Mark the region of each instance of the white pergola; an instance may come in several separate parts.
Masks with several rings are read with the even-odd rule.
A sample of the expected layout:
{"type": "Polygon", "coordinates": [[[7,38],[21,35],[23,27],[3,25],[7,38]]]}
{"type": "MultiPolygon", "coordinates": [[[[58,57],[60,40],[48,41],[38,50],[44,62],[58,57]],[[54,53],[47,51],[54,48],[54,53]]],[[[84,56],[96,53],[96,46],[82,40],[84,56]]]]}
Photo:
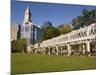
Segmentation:
{"type": "MultiPolygon", "coordinates": [[[[86,48],[89,53],[90,51],[90,44],[91,42],[95,42],[96,40],[96,23],[91,24],[90,26],[78,29],[79,30],[75,30],[69,33],[61,35],[57,37],[44,41],[41,42],[39,46],[38,47],[38,43],[34,45],[35,46],[33,47],[38,49],[39,47],[43,49],[41,50],[46,50],[42,48],[49,48],[47,49],[54,48],[55,48],[57,52],[56,53],[58,56],[58,47],[61,46],[67,46],[68,55],[72,54],[71,53],[71,45],[82,44],[83,44],[83,48],[84,48],[84,44],[86,44],[86,48]]],[[[50,52],[49,53],[50,55],[50,52]]]]}

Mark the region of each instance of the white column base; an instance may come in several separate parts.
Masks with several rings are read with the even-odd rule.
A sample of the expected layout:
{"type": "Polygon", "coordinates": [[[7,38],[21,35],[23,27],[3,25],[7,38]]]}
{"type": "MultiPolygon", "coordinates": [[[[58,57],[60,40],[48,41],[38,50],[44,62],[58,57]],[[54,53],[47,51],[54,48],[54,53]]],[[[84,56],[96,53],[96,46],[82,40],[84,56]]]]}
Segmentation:
{"type": "Polygon", "coordinates": [[[70,56],[71,54],[71,48],[69,44],[67,44],[67,46],[68,54],[66,55],[70,56]]]}
{"type": "Polygon", "coordinates": [[[56,55],[58,55],[58,50],[59,50],[58,46],[56,46],[56,55]]]}

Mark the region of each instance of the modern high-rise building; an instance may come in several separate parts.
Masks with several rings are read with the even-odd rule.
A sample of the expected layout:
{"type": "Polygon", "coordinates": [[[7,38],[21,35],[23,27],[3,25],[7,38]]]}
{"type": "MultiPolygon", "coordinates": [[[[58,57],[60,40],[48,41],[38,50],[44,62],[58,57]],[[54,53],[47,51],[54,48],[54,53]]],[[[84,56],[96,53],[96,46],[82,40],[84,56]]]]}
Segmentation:
{"type": "Polygon", "coordinates": [[[31,16],[31,12],[29,7],[29,5],[25,11],[24,19],[22,28],[21,32],[21,36],[22,38],[26,38],[28,46],[29,45],[31,45],[35,43],[40,41],[42,37],[42,29],[38,26],[36,26],[33,22],[32,24],[31,18],[32,14],[31,16]]]}
{"type": "Polygon", "coordinates": [[[20,38],[21,27],[20,24],[12,24],[11,27],[11,41],[16,40],[19,38],[20,38]]]}

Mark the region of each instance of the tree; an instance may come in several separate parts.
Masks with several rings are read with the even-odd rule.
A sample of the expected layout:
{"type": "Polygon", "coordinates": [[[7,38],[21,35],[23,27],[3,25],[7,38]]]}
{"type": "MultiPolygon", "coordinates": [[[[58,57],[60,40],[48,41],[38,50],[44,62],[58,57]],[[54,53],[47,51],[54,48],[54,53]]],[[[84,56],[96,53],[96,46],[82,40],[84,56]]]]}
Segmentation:
{"type": "Polygon", "coordinates": [[[71,26],[68,24],[61,24],[63,25],[59,25],[58,28],[60,32],[60,34],[63,34],[71,32],[73,30],[71,26]]]}
{"type": "Polygon", "coordinates": [[[59,35],[60,35],[59,29],[55,27],[53,27],[51,22],[47,21],[45,22],[44,22],[42,27],[43,31],[43,39],[41,40],[45,40],[50,39],[59,35]]]}
{"type": "Polygon", "coordinates": [[[96,22],[96,11],[94,10],[88,11],[90,10],[84,9],[83,8],[82,13],[80,16],[78,16],[72,20],[72,24],[74,27],[74,29],[79,29],[80,27],[89,26],[91,24],[96,22]]]}
{"type": "Polygon", "coordinates": [[[42,29],[44,29],[48,27],[52,27],[52,23],[49,21],[47,21],[43,23],[42,29]]]}
{"type": "Polygon", "coordinates": [[[11,47],[12,52],[26,52],[27,43],[26,39],[19,39],[15,41],[12,41],[11,43],[12,49],[11,47]]]}
{"type": "Polygon", "coordinates": [[[12,41],[11,42],[11,51],[14,52],[18,52],[17,49],[16,45],[16,41],[14,40],[12,41]]]}
{"type": "Polygon", "coordinates": [[[43,38],[43,40],[50,39],[59,35],[60,35],[60,33],[58,29],[54,27],[48,27],[44,29],[43,38]]]}

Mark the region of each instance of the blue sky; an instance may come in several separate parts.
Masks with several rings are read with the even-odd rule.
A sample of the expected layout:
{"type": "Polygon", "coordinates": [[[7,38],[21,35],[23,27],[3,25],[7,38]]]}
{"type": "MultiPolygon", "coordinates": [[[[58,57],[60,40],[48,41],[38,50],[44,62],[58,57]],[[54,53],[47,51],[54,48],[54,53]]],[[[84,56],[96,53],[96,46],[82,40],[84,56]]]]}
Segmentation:
{"type": "Polygon", "coordinates": [[[85,9],[92,10],[97,8],[95,6],[81,5],[66,4],[62,4],[48,3],[33,2],[15,1],[11,1],[11,23],[18,23],[22,25],[23,22],[25,9],[28,7],[26,6],[29,6],[32,14],[32,22],[36,24],[37,25],[43,26],[41,25],[46,21],[50,21],[54,26],[58,26],[58,25],[66,23],[70,23],[72,20],[74,18],[82,14],[82,10],[85,9]]]}

